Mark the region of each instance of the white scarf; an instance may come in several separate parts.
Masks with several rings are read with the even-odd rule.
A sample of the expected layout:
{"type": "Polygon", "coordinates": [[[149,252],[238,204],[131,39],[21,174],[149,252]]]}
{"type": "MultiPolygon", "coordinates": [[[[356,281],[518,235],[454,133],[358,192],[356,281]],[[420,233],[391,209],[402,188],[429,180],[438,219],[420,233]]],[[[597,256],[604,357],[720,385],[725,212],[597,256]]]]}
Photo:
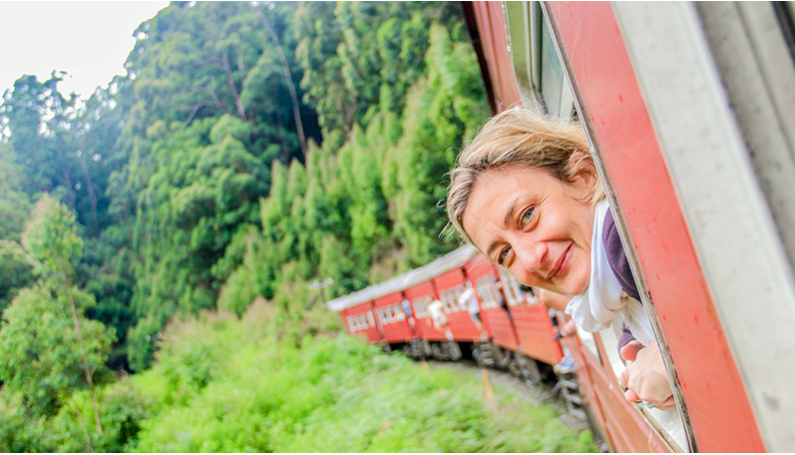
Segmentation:
{"type": "Polygon", "coordinates": [[[610,207],[608,201],[604,200],[596,204],[592,243],[591,248],[591,270],[589,287],[584,293],[573,297],[566,307],[566,314],[570,314],[577,325],[588,332],[597,332],[608,327],[614,318],[621,312],[630,331],[636,339],[646,346],[655,340],[649,319],[641,303],[633,298],[626,295],[623,291],[609,264],[602,235],[605,218],[610,207]]]}

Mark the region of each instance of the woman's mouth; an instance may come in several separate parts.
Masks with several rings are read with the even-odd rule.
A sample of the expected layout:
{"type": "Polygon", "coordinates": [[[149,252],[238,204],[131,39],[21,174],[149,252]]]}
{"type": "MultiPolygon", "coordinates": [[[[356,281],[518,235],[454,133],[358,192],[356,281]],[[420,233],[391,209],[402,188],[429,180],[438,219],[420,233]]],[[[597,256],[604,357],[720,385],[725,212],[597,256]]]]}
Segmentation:
{"type": "Polygon", "coordinates": [[[552,280],[562,272],[564,272],[570,262],[571,252],[573,245],[569,245],[569,246],[559,258],[556,262],[553,268],[550,272],[548,276],[547,280],[552,280]]]}

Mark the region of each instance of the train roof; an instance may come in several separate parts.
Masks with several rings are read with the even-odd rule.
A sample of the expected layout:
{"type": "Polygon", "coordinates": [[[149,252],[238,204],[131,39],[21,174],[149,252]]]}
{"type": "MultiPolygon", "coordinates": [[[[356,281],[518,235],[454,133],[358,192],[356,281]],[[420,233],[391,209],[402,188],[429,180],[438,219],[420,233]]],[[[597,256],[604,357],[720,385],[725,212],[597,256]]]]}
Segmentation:
{"type": "Polygon", "coordinates": [[[328,307],[332,310],[338,312],[369,301],[410,288],[427,281],[448,271],[461,267],[477,255],[478,251],[474,246],[466,245],[438,258],[425,266],[412,270],[379,284],[371,286],[346,296],[335,299],[327,303],[328,307]]]}

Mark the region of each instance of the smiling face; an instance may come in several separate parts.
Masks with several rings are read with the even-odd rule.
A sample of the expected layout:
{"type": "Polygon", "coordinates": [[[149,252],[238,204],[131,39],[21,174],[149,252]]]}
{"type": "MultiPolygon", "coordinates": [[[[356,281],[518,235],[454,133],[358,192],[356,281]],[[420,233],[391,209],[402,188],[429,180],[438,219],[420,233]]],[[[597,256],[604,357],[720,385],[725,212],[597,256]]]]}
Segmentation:
{"type": "Polygon", "coordinates": [[[547,171],[523,166],[509,166],[503,168],[486,170],[477,177],[462,219],[463,228],[474,243],[491,260],[506,267],[522,284],[543,288],[563,295],[576,295],[584,293],[589,284],[591,243],[594,219],[594,208],[589,199],[594,177],[580,173],[571,185],[554,177],[547,171]]]}

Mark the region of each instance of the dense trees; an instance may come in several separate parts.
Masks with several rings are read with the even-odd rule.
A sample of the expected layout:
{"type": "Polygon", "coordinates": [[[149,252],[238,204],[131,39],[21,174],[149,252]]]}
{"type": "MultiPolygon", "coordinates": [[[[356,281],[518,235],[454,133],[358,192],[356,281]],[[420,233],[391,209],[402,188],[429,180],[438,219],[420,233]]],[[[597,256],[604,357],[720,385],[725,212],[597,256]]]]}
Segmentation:
{"type": "Polygon", "coordinates": [[[126,61],[127,75],[116,77],[84,102],[56,90],[64,74],[55,72],[44,82],[26,74],[4,93],[0,110],[0,350],[0,451],[121,451],[134,449],[138,432],[153,430],[142,422],[175,402],[152,404],[130,379],[115,380],[112,369],[140,372],[151,366],[156,352],[170,384],[200,390],[217,377],[217,368],[230,347],[201,343],[201,333],[182,341],[169,338],[167,325],[214,307],[259,321],[285,346],[300,346],[306,337],[336,329],[339,320],[327,318],[322,302],[430,260],[456,246],[442,232],[446,221],[437,203],[444,195],[444,178],[463,142],[487,119],[488,111],[480,75],[458,3],[312,3],[174,2],[133,32],[137,43],[126,61]],[[332,284],[321,291],[308,289],[314,280],[332,284]]]}
{"type": "Polygon", "coordinates": [[[133,32],[137,42],[125,64],[127,71],[83,102],[56,90],[64,74],[54,73],[46,81],[24,75],[3,96],[0,118],[0,310],[4,310],[0,338],[0,421],[0,449],[17,450],[39,441],[41,450],[123,450],[125,442],[103,428],[121,428],[143,415],[143,405],[123,386],[101,387],[118,367],[140,372],[150,366],[169,321],[216,307],[243,315],[256,297],[267,298],[300,339],[321,302],[428,261],[456,246],[441,234],[446,220],[437,204],[444,194],[444,178],[463,142],[487,119],[488,110],[478,68],[458,3],[314,3],[174,2],[133,32]],[[312,281],[333,282],[322,293],[307,289],[312,281]],[[44,430],[61,436],[41,440],[44,430]]]}

